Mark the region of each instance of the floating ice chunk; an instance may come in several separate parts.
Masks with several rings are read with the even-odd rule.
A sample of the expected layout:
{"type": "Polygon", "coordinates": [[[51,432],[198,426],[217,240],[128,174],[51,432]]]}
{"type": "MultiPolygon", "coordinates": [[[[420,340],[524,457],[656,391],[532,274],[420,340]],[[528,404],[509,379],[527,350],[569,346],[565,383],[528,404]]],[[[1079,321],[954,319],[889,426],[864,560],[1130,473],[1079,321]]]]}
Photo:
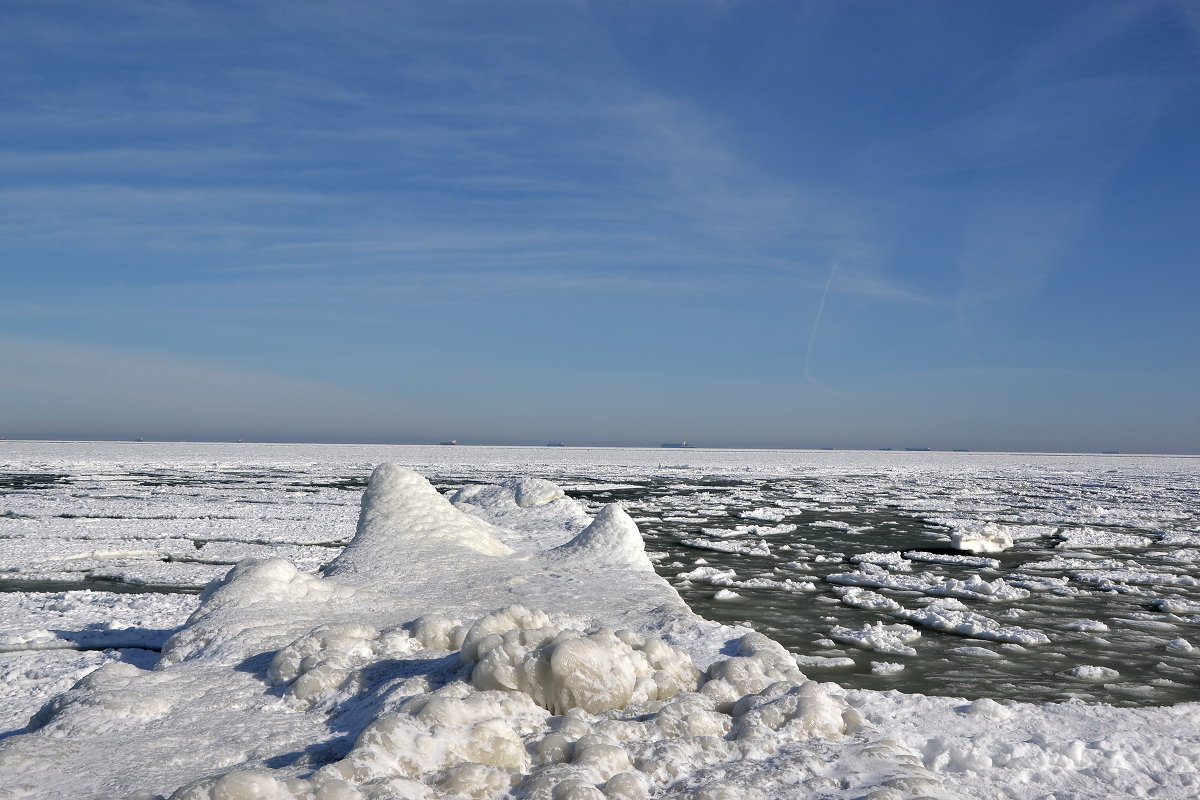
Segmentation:
{"type": "Polygon", "coordinates": [[[1056,547],[1061,548],[1140,548],[1148,546],[1153,541],[1149,538],[1132,534],[1088,527],[1060,529],[1057,535],[1060,540],[1056,547]]]}
{"type": "Polygon", "coordinates": [[[1151,608],[1160,611],[1173,614],[1200,614],[1200,602],[1192,601],[1181,598],[1171,597],[1167,598],[1159,598],[1151,603],[1151,608]]]}
{"type": "Polygon", "coordinates": [[[904,591],[925,592],[937,580],[927,573],[909,576],[900,576],[872,563],[860,563],[857,572],[826,575],[825,581],[836,584],[890,589],[904,591]]]}
{"type": "Polygon", "coordinates": [[[987,658],[1003,658],[1003,655],[994,651],[982,647],[972,646],[952,648],[948,652],[976,657],[987,658]]]}
{"type": "Polygon", "coordinates": [[[770,556],[771,552],[768,544],[763,540],[759,540],[753,544],[749,544],[738,541],[699,539],[701,538],[693,538],[681,541],[683,545],[696,548],[720,552],[762,556],[770,556]]]}
{"type": "Polygon", "coordinates": [[[787,514],[785,510],[777,508],[757,508],[740,512],[739,517],[746,519],[758,520],[772,522],[781,522],[787,514]]]}
{"type": "Polygon", "coordinates": [[[1077,587],[1071,586],[1069,577],[1063,576],[1038,576],[1019,573],[1011,573],[1006,580],[1009,585],[1031,590],[1045,592],[1063,596],[1078,594],[1081,590],[1077,587]]]}
{"type": "Polygon", "coordinates": [[[917,651],[907,644],[922,637],[920,632],[908,625],[900,624],[885,625],[883,622],[867,623],[861,629],[852,629],[840,626],[833,626],[829,635],[834,640],[860,648],[898,655],[915,656],[917,651]]]}
{"type": "Polygon", "coordinates": [[[1195,547],[1200,546],[1200,530],[1176,530],[1174,531],[1163,531],[1159,532],[1163,544],[1195,547]]]}
{"type": "Polygon", "coordinates": [[[759,525],[738,525],[731,529],[702,527],[701,532],[707,536],[720,539],[733,538],[744,536],[761,536],[785,534],[796,531],[799,526],[792,524],[780,524],[775,526],[759,525]]]}
{"type": "MultiPolygon", "coordinates": [[[[1192,547],[1175,550],[1158,556],[1159,560],[1178,563],[1186,566],[1200,562],[1200,549],[1192,547]]],[[[1163,534],[1163,539],[1169,538],[1170,534],[1163,534]]]]}
{"type": "Polygon", "coordinates": [[[1095,620],[1078,620],[1064,626],[1067,630],[1086,632],[1105,632],[1109,631],[1109,626],[1103,622],[1095,620]]]}
{"type": "Polygon", "coordinates": [[[816,669],[848,669],[855,668],[857,665],[853,658],[846,656],[829,657],[814,655],[796,655],[795,659],[798,666],[816,669]]]}
{"type": "Polygon", "coordinates": [[[700,566],[692,570],[676,575],[678,579],[710,583],[721,586],[731,586],[736,580],[736,572],[731,569],[722,569],[710,566],[700,566]]]}
{"type": "Polygon", "coordinates": [[[1014,626],[1002,626],[994,620],[974,612],[960,610],[962,604],[956,601],[936,600],[920,610],[898,609],[890,613],[894,617],[937,630],[975,638],[1019,644],[1046,644],[1051,640],[1043,633],[1014,626]]]}
{"type": "Polygon", "coordinates": [[[719,601],[730,601],[740,599],[741,595],[729,589],[720,589],[713,595],[713,599],[719,601]]]}
{"type": "Polygon", "coordinates": [[[1040,570],[1055,571],[1101,569],[1119,569],[1140,566],[1138,562],[1131,560],[1107,558],[1101,558],[1089,553],[1081,553],[1077,556],[1056,555],[1050,558],[1027,564],[1025,568],[1040,570]]]}
{"type": "Polygon", "coordinates": [[[764,525],[739,525],[735,527],[735,530],[742,534],[758,536],[779,535],[795,532],[799,527],[795,524],[784,523],[770,526],[764,525]]]}
{"type": "Polygon", "coordinates": [[[1082,681],[1095,682],[1101,683],[1116,680],[1120,674],[1117,670],[1107,667],[1088,665],[1080,665],[1059,673],[1060,676],[1082,681]]]}
{"type": "Polygon", "coordinates": [[[704,535],[720,539],[740,537],[747,534],[748,530],[754,526],[738,526],[733,529],[702,527],[701,531],[704,535]]]}
{"type": "Polygon", "coordinates": [[[908,563],[899,551],[892,551],[888,552],[871,552],[854,555],[848,559],[853,563],[863,563],[886,567],[896,570],[912,570],[912,565],[908,563]]]}
{"type": "Polygon", "coordinates": [[[1007,601],[1024,599],[1030,596],[1028,590],[1010,585],[1002,577],[990,581],[984,580],[978,575],[973,575],[964,581],[951,578],[927,589],[926,593],[931,595],[990,601],[1007,601]]]}
{"type": "Polygon", "coordinates": [[[808,523],[810,527],[817,527],[830,528],[839,530],[850,531],[855,530],[853,526],[846,522],[839,520],[819,520],[808,523]]]}
{"type": "Polygon", "coordinates": [[[979,568],[996,569],[1000,566],[1000,562],[995,559],[974,556],[954,555],[921,551],[907,551],[902,554],[904,558],[914,561],[966,566],[979,568]]]}
{"type": "Polygon", "coordinates": [[[900,608],[900,604],[894,600],[878,593],[859,588],[839,589],[834,589],[838,594],[841,602],[847,606],[877,611],[890,612],[900,608]]]}
{"type": "Polygon", "coordinates": [[[1096,584],[1105,589],[1116,588],[1120,585],[1131,586],[1170,586],[1191,587],[1200,586],[1200,579],[1189,575],[1181,575],[1130,569],[1113,569],[1111,570],[1073,571],[1069,574],[1073,580],[1085,583],[1096,584]]]}
{"type": "Polygon", "coordinates": [[[1001,552],[1013,546],[1013,538],[1007,527],[993,522],[987,522],[981,529],[973,530],[955,531],[951,536],[951,546],[958,550],[975,553],[986,553],[1001,552]]]}
{"type": "Polygon", "coordinates": [[[1176,638],[1166,642],[1162,647],[1169,652],[1180,653],[1190,653],[1194,651],[1194,646],[1184,638],[1176,638]]]}
{"type": "Polygon", "coordinates": [[[130,627],[74,631],[37,629],[0,633],[0,653],[39,650],[63,650],[67,649],[94,650],[130,648],[160,649],[165,641],[174,631],[137,628],[130,627]]]}
{"type": "Polygon", "coordinates": [[[810,581],[797,581],[790,579],[778,580],[758,577],[746,580],[734,581],[728,585],[737,588],[765,588],[776,589],[789,592],[808,592],[817,591],[817,585],[810,581]]]}
{"type": "Polygon", "coordinates": [[[81,553],[77,553],[63,557],[62,561],[97,560],[120,559],[134,559],[151,558],[158,559],[165,558],[168,554],[161,551],[117,549],[94,550],[81,553]]]}
{"type": "Polygon", "coordinates": [[[894,674],[902,671],[906,668],[904,664],[893,662],[879,662],[871,661],[870,671],[874,674],[879,674],[883,675],[894,674]]]}
{"type": "Polygon", "coordinates": [[[975,574],[965,581],[951,578],[941,579],[928,572],[911,575],[897,575],[872,563],[861,563],[857,572],[834,574],[824,578],[830,583],[917,592],[933,596],[983,600],[991,602],[1018,600],[1029,596],[1029,590],[1008,585],[1001,577],[988,582],[975,574]]]}

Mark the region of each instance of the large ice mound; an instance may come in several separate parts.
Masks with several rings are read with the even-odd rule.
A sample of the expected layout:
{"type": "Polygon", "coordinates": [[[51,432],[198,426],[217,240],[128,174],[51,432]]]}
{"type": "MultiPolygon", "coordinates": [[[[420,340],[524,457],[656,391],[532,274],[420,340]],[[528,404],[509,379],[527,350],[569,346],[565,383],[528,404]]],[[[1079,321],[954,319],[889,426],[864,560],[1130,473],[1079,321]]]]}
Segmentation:
{"type": "MultiPolygon", "coordinates": [[[[416,472],[385,463],[370,477],[353,541],[318,574],[305,573],[283,559],[246,560],[205,591],[199,609],[169,641],[153,671],[115,663],[97,671],[39,711],[28,732],[0,743],[0,775],[22,777],[2,790],[23,797],[170,797],[174,800],[352,800],[356,798],[530,798],[554,800],[638,798],[693,791],[712,798],[750,796],[772,759],[859,731],[862,718],[843,698],[805,678],[786,649],[760,634],[699,619],[652,569],[636,525],[618,505],[605,506],[592,518],[548,482],[514,481],[442,495],[416,472]]],[[[924,771],[906,760],[883,772],[927,781],[924,771]]],[[[874,766],[861,772],[863,788],[891,785],[874,766]]],[[[794,779],[809,790],[824,784],[815,771],[794,779]]]]}

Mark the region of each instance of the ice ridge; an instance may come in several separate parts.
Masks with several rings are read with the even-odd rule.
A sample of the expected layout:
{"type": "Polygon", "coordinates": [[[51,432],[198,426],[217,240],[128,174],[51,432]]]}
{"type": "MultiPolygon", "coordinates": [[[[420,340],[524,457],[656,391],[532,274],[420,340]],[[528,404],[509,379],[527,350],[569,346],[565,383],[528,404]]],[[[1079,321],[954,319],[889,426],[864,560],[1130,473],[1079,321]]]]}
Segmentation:
{"type": "Polygon", "coordinates": [[[590,558],[601,559],[616,563],[623,563],[634,568],[653,571],[653,566],[646,553],[643,540],[635,523],[619,505],[611,503],[602,507],[592,522],[571,541],[552,550],[550,554],[570,558],[590,558]]]}
{"type": "Polygon", "coordinates": [[[383,463],[373,471],[363,498],[355,537],[342,553],[325,569],[325,574],[332,576],[363,571],[391,561],[399,546],[417,553],[423,550],[468,549],[485,555],[498,556],[510,554],[512,550],[496,538],[483,521],[459,510],[418,473],[390,463],[383,463]]]}

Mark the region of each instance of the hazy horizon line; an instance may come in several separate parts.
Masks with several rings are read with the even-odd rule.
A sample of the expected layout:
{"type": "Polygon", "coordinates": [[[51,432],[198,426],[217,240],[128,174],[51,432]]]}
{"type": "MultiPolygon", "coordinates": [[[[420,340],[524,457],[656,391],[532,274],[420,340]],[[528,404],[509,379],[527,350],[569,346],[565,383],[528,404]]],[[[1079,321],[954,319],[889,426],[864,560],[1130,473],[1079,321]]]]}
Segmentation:
{"type": "Polygon", "coordinates": [[[720,447],[688,443],[685,447],[675,443],[643,444],[612,444],[549,442],[540,444],[515,442],[499,443],[444,441],[320,441],[316,440],[248,439],[229,440],[217,439],[184,439],[34,438],[12,438],[0,436],[0,442],[48,443],[174,444],[355,446],[374,447],[467,447],[529,449],[534,448],[593,449],[706,450],[744,451],[749,450],[814,452],[853,452],[993,454],[1038,455],[1083,455],[1136,457],[1143,456],[1177,458],[1200,458],[1200,453],[1173,453],[1108,451],[1026,450],[979,448],[948,448],[916,446],[889,446],[873,447],[725,445],[720,447]]]}

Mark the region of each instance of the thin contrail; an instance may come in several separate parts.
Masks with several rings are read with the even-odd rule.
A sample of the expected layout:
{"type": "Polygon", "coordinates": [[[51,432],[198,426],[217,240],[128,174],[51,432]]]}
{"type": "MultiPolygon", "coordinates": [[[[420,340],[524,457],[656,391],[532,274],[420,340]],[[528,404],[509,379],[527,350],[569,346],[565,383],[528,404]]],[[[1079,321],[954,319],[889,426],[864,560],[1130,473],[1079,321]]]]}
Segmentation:
{"type": "Polygon", "coordinates": [[[810,369],[811,355],[827,296],[835,274],[839,267],[839,263],[835,262],[830,270],[812,327],[805,354],[804,371],[804,377],[813,384],[827,388],[811,376],[810,369]]]}

